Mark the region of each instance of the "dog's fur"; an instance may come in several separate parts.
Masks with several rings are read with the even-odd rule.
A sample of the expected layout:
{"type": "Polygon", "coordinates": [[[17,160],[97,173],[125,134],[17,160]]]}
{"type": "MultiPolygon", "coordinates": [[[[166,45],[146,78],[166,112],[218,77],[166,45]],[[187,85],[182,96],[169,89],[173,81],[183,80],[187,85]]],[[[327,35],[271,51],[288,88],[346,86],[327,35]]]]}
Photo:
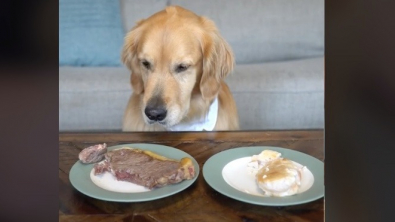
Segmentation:
{"type": "Polygon", "coordinates": [[[178,6],[170,6],[144,20],[139,21],[133,29],[126,35],[122,53],[122,61],[131,71],[131,84],[133,88],[133,93],[129,100],[124,116],[123,131],[163,131],[172,126],[179,123],[187,123],[202,117],[207,114],[210,105],[214,99],[218,97],[218,115],[216,124],[213,130],[235,130],[239,128],[237,108],[229,88],[223,80],[233,69],[234,57],[230,47],[220,35],[212,21],[204,17],[198,16],[192,12],[178,6]],[[151,121],[145,113],[147,107],[161,108],[167,111],[166,119],[160,121],[151,121]]]}

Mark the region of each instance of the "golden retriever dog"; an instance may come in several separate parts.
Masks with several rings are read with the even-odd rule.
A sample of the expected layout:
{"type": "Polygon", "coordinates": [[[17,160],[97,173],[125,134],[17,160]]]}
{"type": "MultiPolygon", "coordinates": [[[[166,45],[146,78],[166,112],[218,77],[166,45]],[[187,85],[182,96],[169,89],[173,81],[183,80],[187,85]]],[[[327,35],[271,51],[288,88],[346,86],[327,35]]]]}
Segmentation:
{"type": "Polygon", "coordinates": [[[131,72],[131,83],[133,90],[124,115],[123,126],[123,131],[204,131],[235,130],[239,129],[237,108],[232,95],[224,79],[233,69],[234,63],[234,57],[229,45],[220,35],[215,25],[211,20],[197,15],[190,11],[178,6],[170,6],[146,19],[139,21],[133,29],[126,35],[122,53],[122,61],[131,72]]]}

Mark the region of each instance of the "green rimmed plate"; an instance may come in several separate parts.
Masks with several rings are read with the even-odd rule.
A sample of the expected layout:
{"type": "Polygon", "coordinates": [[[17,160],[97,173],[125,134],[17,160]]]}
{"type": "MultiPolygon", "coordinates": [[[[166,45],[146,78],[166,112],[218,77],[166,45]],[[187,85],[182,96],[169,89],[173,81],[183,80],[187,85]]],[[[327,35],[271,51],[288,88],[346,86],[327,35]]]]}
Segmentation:
{"type": "Polygon", "coordinates": [[[226,150],[214,155],[206,161],[202,170],[205,181],[214,189],[226,196],[244,202],[258,205],[269,206],[285,206],[301,204],[316,200],[324,196],[324,163],[316,158],[301,152],[283,148],[266,146],[255,146],[253,147],[243,147],[226,150]],[[266,197],[254,194],[252,193],[260,191],[252,176],[247,175],[248,170],[246,164],[251,155],[256,155],[266,149],[280,152],[282,157],[287,158],[302,165],[306,166],[310,174],[309,178],[313,177],[313,181],[310,185],[308,189],[301,193],[296,194],[292,196],[282,197],[266,197]],[[256,186],[252,187],[239,188],[242,182],[249,186],[256,186]],[[234,172],[233,177],[235,178],[231,178],[229,172],[234,172]],[[235,163],[243,163],[235,166],[235,163]],[[234,180],[236,184],[232,183],[234,180]]]}
{"type": "Polygon", "coordinates": [[[184,157],[188,157],[192,159],[195,169],[195,177],[192,179],[183,181],[177,184],[170,185],[145,192],[129,193],[114,192],[102,188],[93,183],[90,177],[90,174],[93,168],[94,164],[84,164],[78,161],[73,165],[70,171],[69,176],[70,181],[74,188],[85,195],[101,200],[119,202],[138,202],[154,200],[166,197],[182,191],[192,185],[199,175],[199,166],[196,160],[190,155],[178,149],[168,146],[153,144],[149,144],[138,143],[134,144],[125,144],[109,147],[108,146],[108,151],[119,148],[126,147],[132,147],[151,151],[166,157],[179,160],[184,157]]]}

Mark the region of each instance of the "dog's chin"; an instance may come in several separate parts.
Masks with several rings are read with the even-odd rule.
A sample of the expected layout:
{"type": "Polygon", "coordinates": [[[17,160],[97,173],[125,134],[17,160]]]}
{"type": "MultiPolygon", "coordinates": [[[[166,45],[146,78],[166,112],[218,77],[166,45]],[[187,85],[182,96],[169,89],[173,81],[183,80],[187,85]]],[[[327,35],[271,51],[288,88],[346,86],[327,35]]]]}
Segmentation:
{"type": "Polygon", "coordinates": [[[145,122],[149,125],[153,125],[157,124],[167,129],[168,129],[174,126],[175,125],[176,125],[180,122],[175,122],[167,121],[166,119],[162,121],[157,121],[151,120],[147,118],[144,118],[145,122]]]}

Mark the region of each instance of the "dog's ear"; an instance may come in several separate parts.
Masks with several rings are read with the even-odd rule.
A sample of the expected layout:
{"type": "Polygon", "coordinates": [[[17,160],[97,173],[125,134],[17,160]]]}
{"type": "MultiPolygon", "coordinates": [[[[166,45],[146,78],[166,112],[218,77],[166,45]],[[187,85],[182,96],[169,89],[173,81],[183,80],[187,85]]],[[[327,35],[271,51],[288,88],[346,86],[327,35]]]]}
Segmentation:
{"type": "Polygon", "coordinates": [[[131,84],[133,88],[133,90],[136,94],[140,94],[144,91],[144,86],[142,78],[140,71],[139,64],[137,56],[137,49],[139,40],[141,33],[141,29],[140,25],[142,24],[143,20],[140,20],[132,30],[128,33],[127,34],[124,39],[124,43],[121,55],[121,60],[125,65],[131,72],[131,84]]]}
{"type": "Polygon", "coordinates": [[[204,28],[201,43],[203,55],[203,60],[202,77],[200,83],[200,90],[202,94],[203,98],[210,100],[217,96],[220,89],[221,84],[221,80],[225,78],[233,69],[234,65],[234,58],[233,53],[230,47],[226,41],[222,37],[219,33],[214,23],[210,20],[204,17],[200,17],[204,28]]]}

